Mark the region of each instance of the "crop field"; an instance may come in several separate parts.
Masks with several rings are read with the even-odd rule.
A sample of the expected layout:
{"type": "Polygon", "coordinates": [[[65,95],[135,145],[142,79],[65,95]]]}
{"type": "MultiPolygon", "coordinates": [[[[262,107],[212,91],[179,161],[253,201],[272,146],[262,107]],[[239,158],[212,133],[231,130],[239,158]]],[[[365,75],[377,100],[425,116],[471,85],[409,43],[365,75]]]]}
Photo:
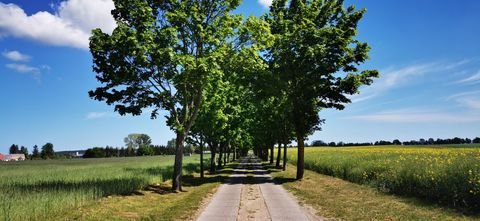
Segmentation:
{"type": "MultiPolygon", "coordinates": [[[[58,160],[14,162],[0,162],[0,220],[44,220],[59,214],[64,214],[71,210],[90,203],[102,197],[129,194],[150,184],[161,182],[171,178],[174,156],[156,156],[154,157],[139,157],[92,159],[58,160]]],[[[188,174],[198,169],[199,157],[195,155],[184,159],[184,174],[188,174]]]]}
{"type": "MultiPolygon", "coordinates": [[[[337,148],[325,147],[305,148],[305,168],[323,174],[341,178],[353,182],[373,186],[383,191],[399,195],[412,196],[467,211],[476,212],[480,211],[480,148],[470,147],[465,148],[457,147],[436,147],[414,146],[409,147],[397,146],[386,146],[382,147],[345,147],[337,148]]],[[[288,150],[289,162],[296,164],[297,150],[292,148],[288,150]]]]}

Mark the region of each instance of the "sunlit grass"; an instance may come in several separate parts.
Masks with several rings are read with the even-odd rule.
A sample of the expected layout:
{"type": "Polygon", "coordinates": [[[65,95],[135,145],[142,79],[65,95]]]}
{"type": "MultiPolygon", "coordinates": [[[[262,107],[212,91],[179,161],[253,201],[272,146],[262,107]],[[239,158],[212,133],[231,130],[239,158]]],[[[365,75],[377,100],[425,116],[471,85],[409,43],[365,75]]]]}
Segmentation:
{"type": "MultiPolygon", "coordinates": [[[[64,213],[69,210],[83,206],[103,197],[115,195],[128,195],[153,183],[160,183],[171,178],[174,156],[158,156],[154,157],[142,157],[120,158],[64,160],[12,162],[0,163],[0,220],[42,220],[64,213]]],[[[196,170],[199,162],[199,156],[184,157],[185,174],[189,174],[196,170]]]]}

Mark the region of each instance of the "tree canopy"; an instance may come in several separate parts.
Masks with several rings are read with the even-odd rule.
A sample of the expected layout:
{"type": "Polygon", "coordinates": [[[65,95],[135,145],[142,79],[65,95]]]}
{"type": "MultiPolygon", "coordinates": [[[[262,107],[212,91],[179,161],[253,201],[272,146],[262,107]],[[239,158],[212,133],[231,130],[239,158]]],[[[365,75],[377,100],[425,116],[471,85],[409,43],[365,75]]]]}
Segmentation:
{"type": "MultiPolygon", "coordinates": [[[[161,110],[166,110],[167,125],[175,132],[175,159],[172,190],[182,190],[181,182],[184,141],[209,148],[212,155],[211,171],[229,161],[231,152],[234,160],[239,153],[246,154],[248,148],[254,148],[257,155],[267,158],[273,163],[273,149],[276,144],[286,147],[295,137],[299,146],[297,179],[303,178],[303,156],[304,138],[320,128],[322,121],[318,112],[325,108],[343,109],[350,100],[348,96],[357,93],[360,86],[370,84],[379,73],[374,70],[360,70],[359,66],[368,59],[369,45],[356,39],[357,26],[365,11],[352,7],[344,8],[342,0],[274,0],[269,12],[260,18],[254,16],[245,19],[240,15],[231,13],[240,5],[241,0],[190,0],[168,1],[142,0],[114,0],[115,9],[111,12],[118,25],[110,35],[96,28],[90,40],[90,48],[93,58],[93,69],[101,86],[89,92],[90,97],[114,106],[115,111],[122,115],[128,114],[139,115],[147,109],[152,118],[157,118],[161,110]]],[[[125,140],[127,148],[134,149],[143,146],[130,136],[125,140]]],[[[276,160],[279,167],[280,156],[276,160]]],[[[284,168],[286,161],[284,152],[284,168]]]]}

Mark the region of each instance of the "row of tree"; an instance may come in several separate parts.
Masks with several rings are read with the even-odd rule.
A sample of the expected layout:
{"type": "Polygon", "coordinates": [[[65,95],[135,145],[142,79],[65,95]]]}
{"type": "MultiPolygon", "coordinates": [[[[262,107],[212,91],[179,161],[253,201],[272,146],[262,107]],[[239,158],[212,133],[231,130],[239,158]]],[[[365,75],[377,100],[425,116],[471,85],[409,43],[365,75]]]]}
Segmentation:
{"type": "MultiPolygon", "coordinates": [[[[140,156],[167,155],[175,155],[175,139],[168,141],[166,146],[160,145],[151,145],[151,138],[146,134],[129,134],[124,140],[126,147],[117,148],[106,146],[105,148],[99,147],[90,148],[86,150],[83,156],[85,158],[121,157],[140,156]]],[[[184,154],[190,154],[195,151],[193,145],[186,145],[184,149],[184,154]]]]}
{"type": "Polygon", "coordinates": [[[101,86],[89,92],[91,98],[113,105],[119,114],[140,115],[143,110],[151,110],[151,117],[156,118],[161,110],[167,110],[167,125],[176,133],[175,144],[175,159],[172,186],[172,190],[182,190],[181,182],[184,146],[185,141],[199,146],[201,151],[208,146],[211,151],[211,170],[220,167],[230,160],[247,153],[252,146],[257,155],[273,163],[274,145],[279,144],[277,166],[282,158],[280,146],[284,147],[283,161],[285,166],[286,146],[294,139],[298,144],[297,179],[303,179],[304,161],[304,140],[325,122],[319,117],[319,111],[326,108],[343,109],[345,104],[350,102],[349,95],[357,93],[360,86],[370,84],[379,73],[374,70],[359,70],[358,66],[368,59],[369,45],[355,38],[357,26],[365,12],[352,6],[345,8],[342,0],[274,0],[269,12],[260,17],[252,16],[246,19],[232,12],[240,5],[240,0],[218,0],[214,1],[198,0],[165,1],[143,0],[114,0],[115,9],[111,11],[117,25],[112,34],[103,33],[101,29],[95,29],[90,40],[90,49],[93,59],[93,69],[101,86]]]}
{"type": "Polygon", "coordinates": [[[9,153],[12,154],[24,154],[27,160],[28,159],[34,159],[32,160],[41,159],[53,159],[57,158],[57,155],[55,154],[54,147],[52,143],[46,143],[46,144],[42,146],[41,151],[39,151],[38,146],[34,144],[32,154],[29,154],[28,148],[23,146],[19,147],[18,145],[14,144],[11,145],[9,149],[9,153]]]}
{"type": "Polygon", "coordinates": [[[355,143],[349,142],[351,143],[337,142],[339,143],[331,142],[327,143],[321,140],[315,140],[311,142],[310,146],[333,146],[331,147],[340,146],[356,146],[389,145],[433,145],[456,144],[480,144],[480,136],[472,139],[468,138],[464,138],[454,137],[456,138],[442,139],[439,138],[435,139],[431,138],[427,139],[421,139],[417,140],[405,141],[401,142],[400,140],[396,139],[392,141],[383,141],[385,140],[376,141],[372,143],[368,142],[360,143],[355,143]]]}

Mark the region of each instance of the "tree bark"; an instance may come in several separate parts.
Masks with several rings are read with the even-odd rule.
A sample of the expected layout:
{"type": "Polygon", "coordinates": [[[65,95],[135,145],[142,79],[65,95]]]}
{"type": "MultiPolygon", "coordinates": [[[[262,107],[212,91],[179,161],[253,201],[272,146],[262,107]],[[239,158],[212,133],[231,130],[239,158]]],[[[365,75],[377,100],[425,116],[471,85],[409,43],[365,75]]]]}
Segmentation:
{"type": "Polygon", "coordinates": [[[182,184],[181,180],[182,176],[183,156],[184,143],[185,135],[183,132],[177,132],[176,141],[175,159],[173,176],[172,181],[172,190],[175,191],[182,191],[182,184]]]}
{"type": "Polygon", "coordinates": [[[223,158],[223,146],[224,145],[220,144],[219,151],[219,155],[218,160],[217,169],[221,169],[222,168],[223,158]]]}
{"type": "Polygon", "coordinates": [[[286,170],[287,156],[287,142],[284,143],[283,159],[283,166],[282,170],[284,171],[286,170]]]}
{"type": "Polygon", "coordinates": [[[274,162],[274,145],[273,141],[270,145],[270,164],[273,164],[274,162]]]}
{"type": "Polygon", "coordinates": [[[276,167],[279,168],[280,168],[281,152],[281,147],[282,149],[281,144],[281,142],[279,142],[278,145],[278,149],[276,163],[276,167]]]}
{"type": "Polygon", "coordinates": [[[303,179],[304,171],[304,139],[303,135],[297,135],[298,154],[297,161],[297,170],[296,179],[299,180],[303,179]]]}
{"type": "Polygon", "coordinates": [[[204,178],[204,164],[203,160],[204,156],[203,157],[204,151],[204,147],[203,140],[204,139],[200,138],[200,177],[203,178],[204,178]]]}
{"type": "Polygon", "coordinates": [[[210,150],[211,154],[210,165],[210,172],[213,173],[215,172],[216,167],[215,162],[216,148],[216,144],[214,143],[210,143],[210,150]]]}

